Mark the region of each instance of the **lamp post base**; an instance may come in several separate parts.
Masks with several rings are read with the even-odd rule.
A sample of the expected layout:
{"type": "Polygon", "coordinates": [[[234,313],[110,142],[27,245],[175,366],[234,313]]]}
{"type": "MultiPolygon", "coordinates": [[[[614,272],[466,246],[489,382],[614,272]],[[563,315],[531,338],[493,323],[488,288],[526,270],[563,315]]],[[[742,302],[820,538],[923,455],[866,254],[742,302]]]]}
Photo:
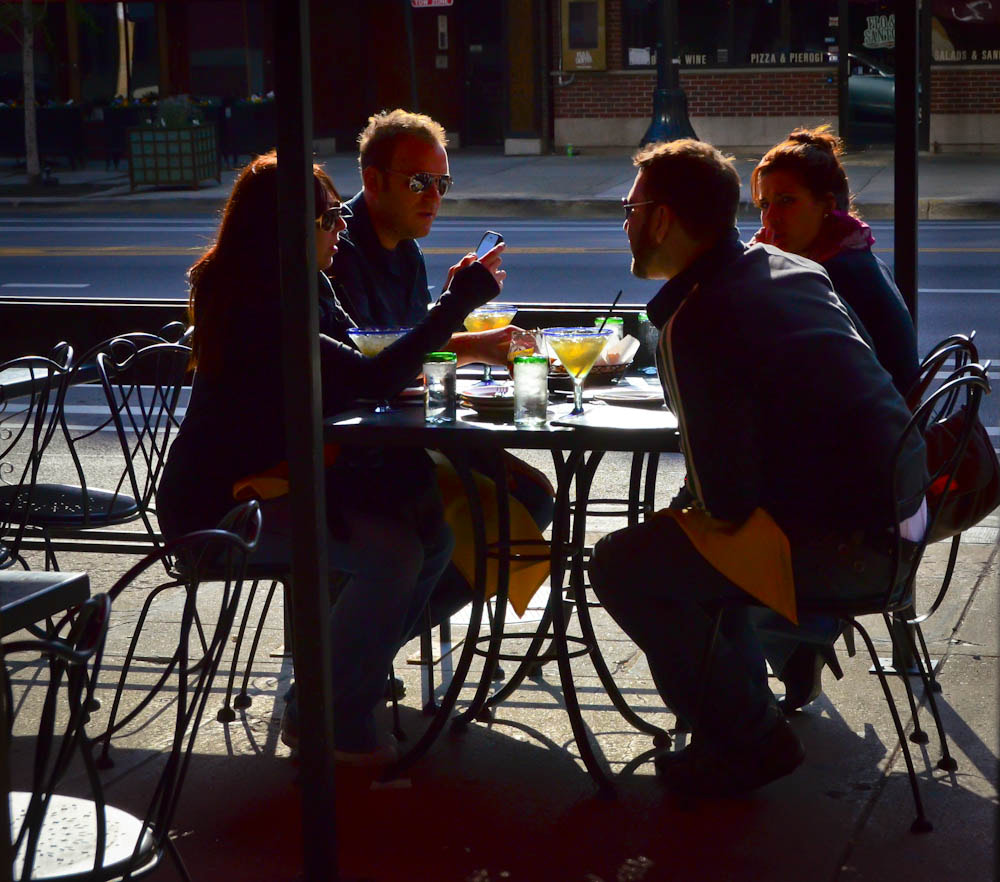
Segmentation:
{"type": "Polygon", "coordinates": [[[640,147],[655,142],[668,141],[684,138],[698,139],[688,118],[686,95],[682,89],[655,89],[653,99],[653,119],[641,141],[640,147]]]}

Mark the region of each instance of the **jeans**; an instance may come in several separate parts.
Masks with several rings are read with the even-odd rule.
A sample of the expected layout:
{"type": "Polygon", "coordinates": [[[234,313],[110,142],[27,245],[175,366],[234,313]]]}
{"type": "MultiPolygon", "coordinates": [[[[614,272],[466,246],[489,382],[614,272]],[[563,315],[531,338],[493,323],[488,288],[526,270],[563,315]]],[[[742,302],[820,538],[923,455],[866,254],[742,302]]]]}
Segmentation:
{"type": "MultiPolygon", "coordinates": [[[[700,556],[673,518],[655,517],[639,525],[609,534],[595,545],[589,574],[595,591],[607,611],[646,655],[654,681],[664,701],[680,719],[696,724],[698,738],[721,750],[739,750],[766,736],[781,716],[768,686],[762,650],[746,606],[736,605],[725,612],[698,718],[698,689],[703,661],[712,631],[716,601],[748,597],[700,556]]],[[[889,556],[883,550],[831,534],[791,544],[797,597],[825,598],[863,597],[886,591],[890,574],[889,556]]]]}
{"type": "MultiPolygon", "coordinates": [[[[385,516],[355,513],[346,520],[350,535],[346,541],[327,536],[327,551],[332,580],[344,572],[351,576],[336,600],[330,615],[331,663],[336,747],[343,750],[361,752],[377,747],[374,709],[382,698],[392,659],[421,616],[427,600],[449,561],[453,546],[452,532],[442,520],[434,530],[422,525],[427,539],[422,542],[413,525],[385,516]]],[[[262,503],[263,529],[260,543],[251,560],[254,564],[273,563],[288,564],[291,546],[291,520],[287,497],[262,503]]],[[[286,713],[298,716],[294,686],[285,697],[289,704],[286,713]]]]}

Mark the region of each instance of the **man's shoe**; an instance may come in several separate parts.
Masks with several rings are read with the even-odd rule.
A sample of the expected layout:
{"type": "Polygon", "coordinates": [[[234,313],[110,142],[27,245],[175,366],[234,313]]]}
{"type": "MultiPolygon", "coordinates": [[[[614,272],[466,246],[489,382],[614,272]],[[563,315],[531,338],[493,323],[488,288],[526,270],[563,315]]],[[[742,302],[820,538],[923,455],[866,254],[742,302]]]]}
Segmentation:
{"type": "Polygon", "coordinates": [[[792,653],[779,677],[785,686],[785,697],[777,704],[787,714],[795,711],[815,700],[822,693],[822,670],[826,661],[817,647],[801,643],[792,653]]]}
{"type": "Polygon", "coordinates": [[[657,775],[670,790],[686,796],[731,796],[754,790],[790,773],[802,763],[805,755],[801,743],[786,720],[780,719],[768,735],[754,745],[726,751],[705,748],[693,743],[681,751],[662,755],[655,760],[657,775]]]}

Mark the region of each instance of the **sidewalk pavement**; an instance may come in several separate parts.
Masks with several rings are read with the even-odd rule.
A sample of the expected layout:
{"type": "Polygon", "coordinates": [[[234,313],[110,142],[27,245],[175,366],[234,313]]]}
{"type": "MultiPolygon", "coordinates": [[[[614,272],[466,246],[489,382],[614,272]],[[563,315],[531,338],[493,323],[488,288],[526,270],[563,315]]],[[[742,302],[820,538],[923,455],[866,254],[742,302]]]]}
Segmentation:
{"type": "MultiPolygon", "coordinates": [[[[592,148],[575,155],[509,156],[487,151],[457,150],[450,153],[451,171],[457,183],[442,205],[443,216],[620,216],[620,199],[626,194],[635,175],[630,160],[633,150],[622,148],[592,148]]],[[[106,169],[103,161],[91,162],[79,169],[57,168],[51,173],[58,183],[28,190],[22,170],[9,161],[0,168],[0,208],[64,208],[69,206],[92,211],[151,210],[185,212],[213,211],[220,208],[230,191],[237,171],[224,168],[221,182],[207,181],[198,190],[155,190],[147,187],[130,193],[127,162],[117,169],[106,169]]],[[[1000,154],[946,154],[921,154],[919,161],[919,217],[925,218],[969,219],[1000,217],[1000,154]]],[[[893,188],[893,155],[890,150],[850,153],[845,162],[858,207],[867,219],[892,218],[895,199],[893,188]]],[[[344,152],[320,158],[345,198],[361,188],[355,154],[344,152]]],[[[740,152],[735,159],[743,182],[742,214],[749,218],[756,214],[749,200],[748,181],[759,155],[740,152]]]]}
{"type": "MultiPolygon", "coordinates": [[[[337,838],[342,879],[394,882],[648,882],[695,879],[711,882],[939,882],[995,879],[998,757],[997,674],[998,517],[964,536],[954,582],[943,607],[923,626],[943,689],[938,698],[958,770],[950,773],[935,767],[941,750],[925,703],[919,713],[930,743],[911,744],[933,833],[910,834],[914,811],[898,740],[863,648],[853,659],[840,652],[845,675],[838,683],[826,672],[823,696],[791,720],[808,753],[804,764],[791,775],[743,798],[681,802],[664,793],[647,762],[619,778],[614,799],[598,799],[571,735],[554,664],[524,682],[488,723],[474,722],[462,733],[446,730],[431,751],[400,781],[380,787],[358,770],[337,769],[337,838]]],[[[280,657],[282,613],[278,602],[268,618],[249,684],[253,702],[228,725],[215,720],[224,695],[228,656],[215,683],[175,821],[176,843],[194,878],[276,882],[301,878],[299,771],[277,737],[283,694],[291,674],[290,660],[280,657]]],[[[107,775],[109,803],[134,811],[142,809],[152,783],[153,760],[170,738],[171,714],[162,712],[151,724],[115,740],[115,770],[107,775]]],[[[615,774],[629,772],[631,760],[652,746],[649,738],[632,730],[612,708],[588,659],[572,663],[585,721],[615,774]]],[[[666,729],[674,724],[656,692],[643,656],[601,609],[593,610],[600,647],[626,699],[641,715],[666,729]]],[[[11,756],[14,773],[22,776],[41,689],[31,667],[14,676],[16,720],[11,756]]],[[[165,592],[154,605],[139,652],[149,677],[155,677],[183,599],[165,592]]],[[[147,592],[133,587],[116,601],[103,671],[115,673],[147,592]]],[[[418,649],[410,644],[398,656],[395,670],[407,683],[401,718],[412,745],[429,718],[422,715],[418,668],[406,663],[418,649]]],[[[134,561],[128,557],[66,554],[59,557],[61,568],[89,570],[94,591],[104,590],[134,561]]],[[[607,454],[596,474],[592,498],[614,498],[627,483],[629,459],[623,454],[607,454]]],[[[948,543],[937,543],[927,553],[920,582],[920,608],[925,608],[946,563],[948,543]]],[[[658,473],[657,499],[668,500],[682,477],[680,456],[665,455],[658,473]]],[[[624,525],[624,518],[591,518],[587,540],[624,525]]],[[[96,726],[111,704],[108,679],[100,681],[96,726]]],[[[517,630],[532,630],[540,617],[538,597],[517,630]]],[[[876,617],[865,623],[888,654],[887,638],[876,617]]],[[[913,726],[899,682],[892,687],[907,727],[913,726]]],[[[458,707],[470,701],[481,665],[475,667],[458,707]]],[[[150,876],[152,882],[177,878],[167,863],[150,876]]],[[[551,470],[542,451],[525,451],[525,459],[551,470]]],[[[111,461],[110,450],[87,461],[96,469],[111,461]]],[[[101,487],[110,475],[87,475],[101,487]]],[[[250,622],[257,620],[261,591],[250,622]]],[[[456,619],[455,637],[465,629],[456,619]]]]}

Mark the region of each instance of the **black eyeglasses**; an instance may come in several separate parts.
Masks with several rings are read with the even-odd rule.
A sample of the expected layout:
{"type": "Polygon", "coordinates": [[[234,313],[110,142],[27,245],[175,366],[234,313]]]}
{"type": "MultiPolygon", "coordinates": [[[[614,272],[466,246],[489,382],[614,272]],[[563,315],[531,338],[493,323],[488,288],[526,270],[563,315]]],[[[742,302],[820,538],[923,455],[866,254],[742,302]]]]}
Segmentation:
{"type": "Polygon", "coordinates": [[[338,219],[342,217],[346,218],[352,216],[351,209],[344,203],[338,202],[333,204],[322,212],[322,214],[315,220],[318,227],[325,232],[330,232],[334,230],[338,219]]]}
{"type": "Polygon", "coordinates": [[[415,193],[420,193],[433,184],[443,198],[454,181],[449,174],[439,175],[424,172],[412,173],[406,173],[391,169],[383,169],[384,172],[400,175],[408,178],[409,189],[415,193]]]}
{"type": "Polygon", "coordinates": [[[626,220],[630,218],[633,209],[639,207],[647,205],[654,204],[655,200],[649,200],[632,203],[627,202],[626,198],[622,198],[622,206],[626,220]]]}

